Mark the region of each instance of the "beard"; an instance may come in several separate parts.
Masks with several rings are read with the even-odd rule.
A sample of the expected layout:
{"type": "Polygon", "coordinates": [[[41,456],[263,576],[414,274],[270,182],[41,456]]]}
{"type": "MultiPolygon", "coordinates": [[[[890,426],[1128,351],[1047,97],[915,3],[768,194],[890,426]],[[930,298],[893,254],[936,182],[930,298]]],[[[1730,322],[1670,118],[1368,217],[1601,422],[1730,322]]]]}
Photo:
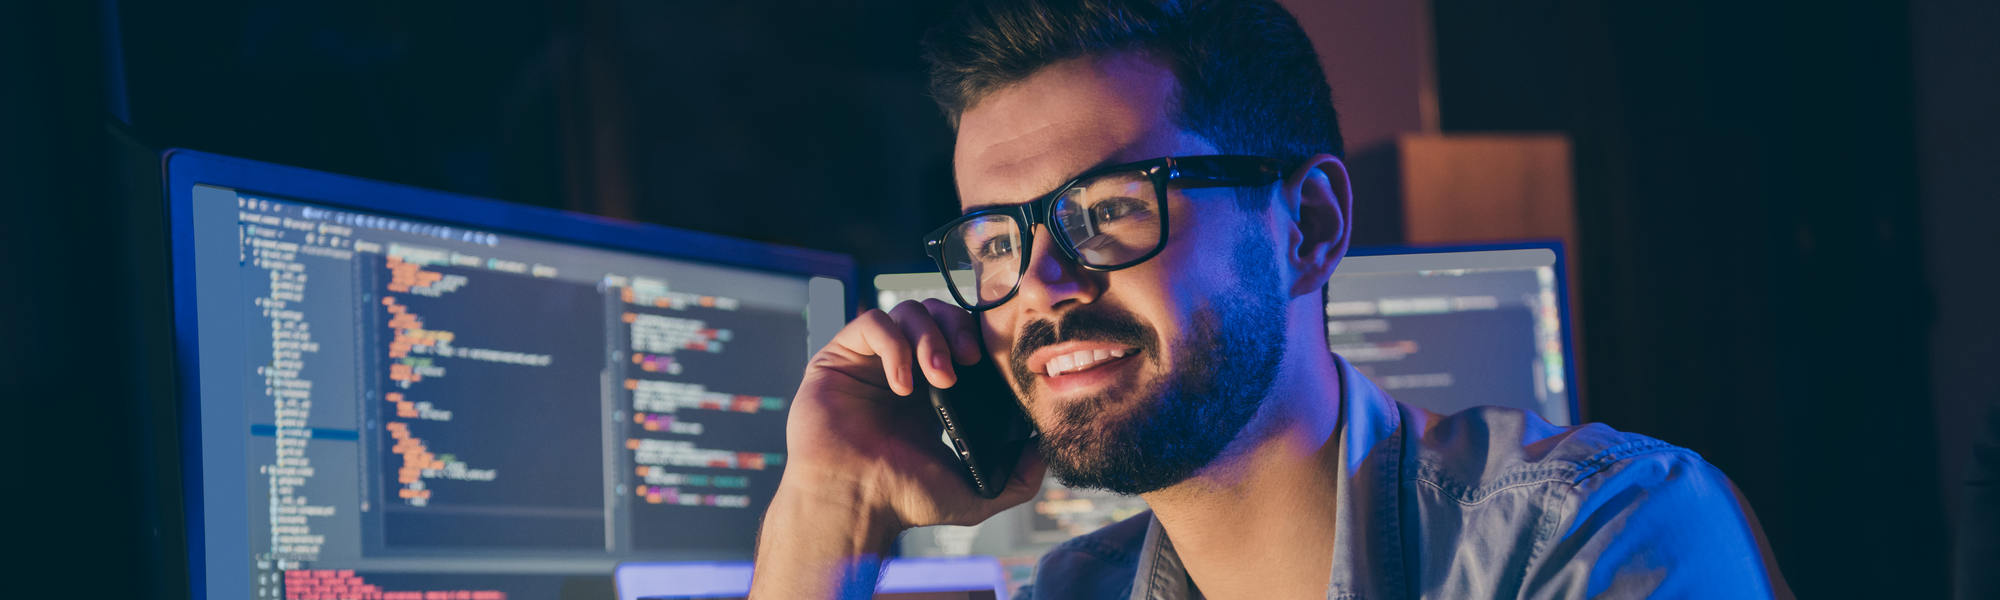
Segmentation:
{"type": "MultiPolygon", "coordinates": [[[[1067,487],[1101,489],[1120,494],[1142,494],[1177,484],[1217,459],[1254,418],[1273,385],[1286,342],[1283,319],[1286,300],[1270,249],[1255,236],[1244,234],[1232,250],[1239,279],[1236,288],[1217,290],[1194,312],[1188,332],[1173,345],[1175,361],[1163,376],[1132,389],[1113,389],[1064,403],[1053,423],[1040,423],[1038,446],[1052,474],[1067,487]],[[1126,415],[1106,414],[1105,408],[1124,405],[1136,398],[1126,415]]],[[[1014,370],[1019,390],[1030,390],[1035,377],[1024,365],[1025,357],[1037,348],[1062,341],[1083,339],[1116,342],[1137,348],[1156,367],[1162,361],[1158,334],[1129,315],[1078,310],[1062,317],[1061,337],[1048,322],[1029,323],[1016,343],[1014,370]]]]}

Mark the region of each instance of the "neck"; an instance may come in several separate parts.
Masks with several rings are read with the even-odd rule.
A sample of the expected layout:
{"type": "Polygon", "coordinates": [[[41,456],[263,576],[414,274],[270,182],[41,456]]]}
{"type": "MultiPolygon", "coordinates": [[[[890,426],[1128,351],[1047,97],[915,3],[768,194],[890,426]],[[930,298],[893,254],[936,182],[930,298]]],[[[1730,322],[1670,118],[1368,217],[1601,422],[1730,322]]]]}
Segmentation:
{"type": "Polygon", "coordinates": [[[1334,530],[1333,506],[1338,479],[1336,430],[1339,424],[1341,377],[1336,364],[1321,340],[1323,333],[1313,332],[1291,345],[1270,393],[1256,416],[1220,458],[1185,481],[1143,496],[1167,533],[1190,577],[1208,599],[1323,596],[1330,575],[1334,530]]]}

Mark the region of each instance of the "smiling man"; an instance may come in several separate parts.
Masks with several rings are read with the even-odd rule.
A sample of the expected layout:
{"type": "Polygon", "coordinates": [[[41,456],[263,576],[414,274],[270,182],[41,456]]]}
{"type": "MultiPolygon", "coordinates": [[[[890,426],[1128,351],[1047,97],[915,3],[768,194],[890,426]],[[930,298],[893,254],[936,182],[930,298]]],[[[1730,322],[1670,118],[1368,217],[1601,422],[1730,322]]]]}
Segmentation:
{"type": "Polygon", "coordinates": [[[1556,428],[1531,413],[1487,407],[1444,417],[1396,402],[1325,347],[1320,291],[1347,249],[1353,208],[1330,91],[1306,36],[1283,8],[1265,0],[1043,0],[972,3],[929,40],[935,95],[956,128],[955,164],[962,214],[926,239],[958,300],[909,303],[861,315],[813,359],[792,409],[788,438],[791,461],[760,535],[755,597],[865,597],[894,538],[911,526],[975,523],[1032,497],[1046,468],[1067,484],[1141,495],[1152,511],[1065,543],[1044,557],[1025,596],[1038,598],[1767,597],[1782,588],[1728,479],[1688,450],[1598,425],[1556,428]],[[975,496],[939,440],[928,402],[913,396],[921,382],[948,388],[984,353],[991,356],[1041,435],[998,499],[975,496]]]}

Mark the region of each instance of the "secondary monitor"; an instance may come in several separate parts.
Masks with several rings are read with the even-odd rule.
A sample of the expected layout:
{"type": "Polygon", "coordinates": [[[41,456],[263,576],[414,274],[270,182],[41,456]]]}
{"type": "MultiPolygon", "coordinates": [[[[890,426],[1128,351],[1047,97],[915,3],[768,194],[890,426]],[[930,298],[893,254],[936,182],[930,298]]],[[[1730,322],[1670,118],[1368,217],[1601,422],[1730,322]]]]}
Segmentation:
{"type": "Polygon", "coordinates": [[[1491,405],[1530,410],[1556,425],[1572,425],[1577,411],[1561,248],[1552,243],[1427,248],[1359,248],[1341,262],[1325,289],[1329,347],[1396,399],[1443,415],[1477,406],[1491,405]]]}
{"type": "Polygon", "coordinates": [[[547,210],[197,152],[172,151],[165,158],[171,231],[186,512],[193,597],[262,599],[415,598],[533,599],[609,595],[615,565],[631,561],[746,560],[753,551],[756,527],[786,464],[784,422],[806,362],[846,322],[853,268],[843,256],[547,210]]]}

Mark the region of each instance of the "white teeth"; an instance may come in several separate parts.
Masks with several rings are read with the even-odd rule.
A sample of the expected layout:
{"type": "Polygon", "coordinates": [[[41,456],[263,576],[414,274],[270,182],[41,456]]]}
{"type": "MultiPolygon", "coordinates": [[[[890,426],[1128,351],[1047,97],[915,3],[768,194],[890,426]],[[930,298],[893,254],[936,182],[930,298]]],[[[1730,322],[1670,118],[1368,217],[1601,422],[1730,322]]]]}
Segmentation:
{"type": "Polygon", "coordinates": [[[1094,350],[1082,350],[1069,354],[1054,357],[1044,366],[1048,376],[1055,377],[1066,373],[1079,371],[1095,363],[1113,358],[1121,358],[1133,352],[1123,349],[1098,349],[1094,350]]]}

